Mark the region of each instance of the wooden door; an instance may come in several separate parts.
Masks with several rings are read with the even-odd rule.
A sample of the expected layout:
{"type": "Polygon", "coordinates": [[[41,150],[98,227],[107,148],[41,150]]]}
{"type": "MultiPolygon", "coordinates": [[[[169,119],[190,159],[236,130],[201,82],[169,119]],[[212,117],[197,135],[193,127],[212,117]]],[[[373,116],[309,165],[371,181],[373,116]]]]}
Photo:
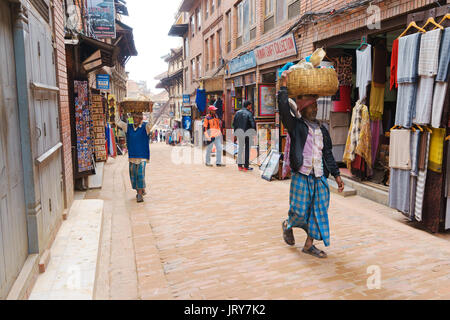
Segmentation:
{"type": "MultiPolygon", "coordinates": [[[[58,101],[56,92],[49,90],[33,90],[32,94],[30,107],[35,115],[35,124],[40,133],[37,138],[37,151],[36,158],[39,158],[46,154],[49,154],[42,163],[38,164],[40,196],[42,212],[42,219],[43,243],[39,245],[42,248],[47,248],[52,234],[56,227],[58,220],[62,216],[63,204],[63,194],[61,152],[61,148],[56,148],[60,143],[58,101]]],[[[29,15],[30,34],[29,42],[31,65],[30,79],[33,83],[37,83],[46,87],[56,87],[56,73],[54,52],[52,44],[52,31],[49,24],[42,19],[38,12],[32,9],[29,15]]]]}
{"type": "Polygon", "coordinates": [[[19,273],[28,254],[28,242],[22,164],[21,155],[19,121],[16,86],[14,53],[12,32],[11,12],[8,1],[0,0],[0,118],[2,122],[0,129],[0,245],[0,300],[5,298],[19,273]]]}

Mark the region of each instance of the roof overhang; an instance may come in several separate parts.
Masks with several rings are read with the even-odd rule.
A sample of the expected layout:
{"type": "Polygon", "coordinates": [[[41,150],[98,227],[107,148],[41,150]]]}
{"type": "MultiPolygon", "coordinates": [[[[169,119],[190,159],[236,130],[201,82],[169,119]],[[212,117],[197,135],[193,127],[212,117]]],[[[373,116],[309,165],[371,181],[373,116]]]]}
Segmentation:
{"type": "Polygon", "coordinates": [[[106,43],[83,35],[79,35],[79,44],[83,55],[80,59],[87,73],[94,71],[103,67],[114,67],[119,52],[119,48],[115,46],[106,43]]]}
{"type": "Polygon", "coordinates": [[[172,25],[172,26],[168,34],[169,36],[173,36],[182,37],[187,33],[188,29],[188,24],[175,24],[177,25],[172,25]]]}
{"type": "Polygon", "coordinates": [[[179,11],[182,12],[188,12],[192,7],[195,4],[196,0],[183,0],[183,1],[180,7],[179,11]]]}
{"type": "Polygon", "coordinates": [[[135,45],[133,33],[133,29],[127,25],[120,21],[116,19],[116,31],[118,35],[115,45],[120,46],[120,60],[123,65],[127,59],[132,56],[137,56],[138,54],[135,45]]]}

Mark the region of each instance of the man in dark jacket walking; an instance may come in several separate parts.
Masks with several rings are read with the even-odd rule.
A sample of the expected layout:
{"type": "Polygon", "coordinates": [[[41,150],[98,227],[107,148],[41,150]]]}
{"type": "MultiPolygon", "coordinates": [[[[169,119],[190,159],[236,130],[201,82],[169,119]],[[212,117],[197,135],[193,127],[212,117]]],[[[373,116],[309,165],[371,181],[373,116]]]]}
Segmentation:
{"type": "Polygon", "coordinates": [[[327,247],[330,243],[328,212],[330,193],[327,179],[330,174],[334,176],[339,188],[339,193],[343,191],[344,187],[339,170],[332,153],[332,142],[328,131],[316,120],[317,110],[317,96],[298,96],[295,102],[288,97],[287,82],[287,75],[290,71],[284,71],[281,76],[281,85],[278,94],[278,104],[280,112],[280,118],[291,137],[290,156],[290,164],[292,171],[289,217],[282,223],[283,237],[287,245],[295,245],[292,227],[302,228],[308,235],[302,252],[321,258],[328,257],[325,252],[316,248],[313,244],[313,240],[322,240],[327,247]],[[291,114],[291,104],[293,110],[295,114],[291,114]]]}
{"type": "Polygon", "coordinates": [[[249,167],[249,161],[251,142],[256,133],[256,126],[254,118],[252,112],[252,103],[249,101],[245,101],[243,106],[240,110],[236,112],[233,122],[234,134],[237,137],[239,146],[238,159],[238,169],[241,171],[248,171],[254,169],[249,167]],[[244,160],[244,149],[245,151],[245,163],[244,160]]]}

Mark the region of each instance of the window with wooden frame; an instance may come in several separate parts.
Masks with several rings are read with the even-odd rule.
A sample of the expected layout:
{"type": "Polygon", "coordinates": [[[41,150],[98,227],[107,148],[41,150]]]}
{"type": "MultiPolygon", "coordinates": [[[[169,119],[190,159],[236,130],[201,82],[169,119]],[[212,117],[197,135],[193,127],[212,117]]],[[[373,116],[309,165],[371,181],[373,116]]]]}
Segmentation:
{"type": "Polygon", "coordinates": [[[205,40],[204,49],[204,53],[205,61],[204,59],[205,65],[205,71],[208,71],[209,69],[209,40],[207,39],[205,40]]]}
{"type": "Polygon", "coordinates": [[[237,33],[236,44],[236,48],[240,47],[242,45],[243,33],[243,12],[244,2],[242,1],[237,5],[236,9],[237,15],[237,33]]]}
{"type": "Polygon", "coordinates": [[[300,14],[300,0],[289,0],[288,3],[288,18],[289,20],[299,16],[300,14]]]}
{"type": "Polygon", "coordinates": [[[217,53],[218,51],[217,58],[217,66],[219,67],[221,65],[222,51],[222,31],[220,28],[217,33],[217,53]]]}
{"type": "Polygon", "coordinates": [[[198,55],[196,59],[197,61],[197,78],[201,77],[202,76],[201,67],[201,63],[202,63],[201,59],[201,55],[198,55]]]}
{"type": "Polygon", "coordinates": [[[201,25],[202,21],[201,16],[201,9],[199,6],[196,10],[196,17],[198,30],[201,30],[201,25]]]}
{"type": "Polygon", "coordinates": [[[211,65],[211,69],[214,69],[216,65],[215,56],[216,56],[215,51],[215,46],[214,37],[214,33],[210,38],[210,50],[211,54],[210,55],[211,65]]]}
{"type": "Polygon", "coordinates": [[[190,18],[190,25],[191,33],[191,37],[194,37],[195,33],[195,17],[193,14],[190,18]]]}
{"type": "Polygon", "coordinates": [[[195,58],[191,60],[191,82],[195,79],[196,73],[196,60],[195,58]]]}
{"type": "Polygon", "coordinates": [[[211,0],[211,15],[212,15],[215,9],[215,0],[211,0]]]}
{"type": "Polygon", "coordinates": [[[232,27],[231,14],[231,10],[226,13],[226,51],[228,54],[231,50],[231,49],[232,27]]]}
{"type": "Polygon", "coordinates": [[[208,19],[209,15],[209,1],[211,0],[205,0],[205,20],[208,19]]]}

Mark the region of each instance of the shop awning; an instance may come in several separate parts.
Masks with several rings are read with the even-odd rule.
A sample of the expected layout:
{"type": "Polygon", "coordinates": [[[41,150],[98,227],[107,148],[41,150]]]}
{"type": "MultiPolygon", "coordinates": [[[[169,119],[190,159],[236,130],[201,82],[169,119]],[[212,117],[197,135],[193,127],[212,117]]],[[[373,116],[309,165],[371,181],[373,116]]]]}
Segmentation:
{"type": "Polygon", "coordinates": [[[105,66],[110,67],[114,67],[119,51],[118,47],[94,39],[83,35],[79,35],[79,42],[81,55],[80,60],[82,62],[83,66],[87,73],[94,71],[105,66]]]}
{"type": "Polygon", "coordinates": [[[188,24],[175,24],[177,25],[172,25],[172,26],[168,34],[170,36],[175,36],[182,37],[187,33],[188,29],[188,24]]]}

